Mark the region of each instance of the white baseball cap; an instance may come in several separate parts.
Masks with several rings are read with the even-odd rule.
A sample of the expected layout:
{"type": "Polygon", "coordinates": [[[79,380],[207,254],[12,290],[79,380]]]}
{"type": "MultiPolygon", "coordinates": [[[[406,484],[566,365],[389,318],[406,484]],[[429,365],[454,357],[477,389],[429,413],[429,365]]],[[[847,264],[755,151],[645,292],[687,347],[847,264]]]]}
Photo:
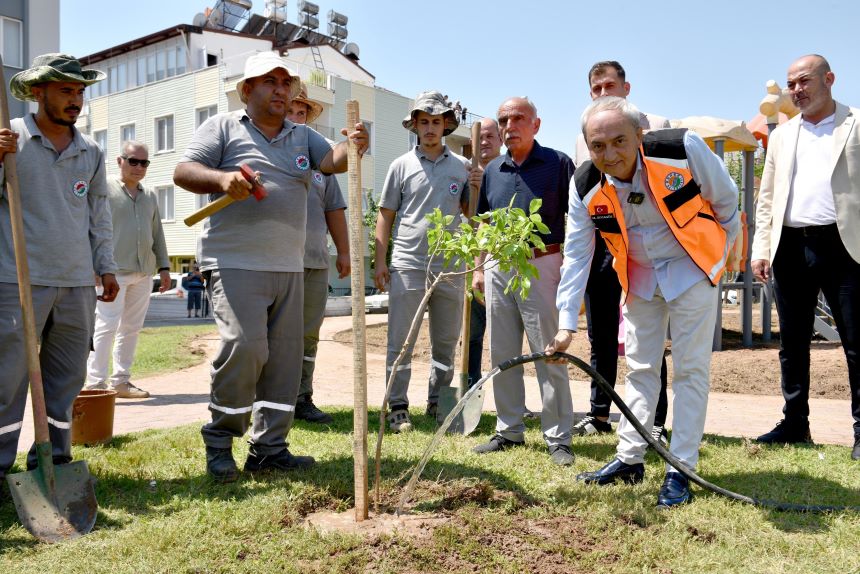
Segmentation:
{"type": "Polygon", "coordinates": [[[290,99],[294,98],[299,94],[301,87],[301,81],[297,73],[288,67],[284,59],[277,52],[268,51],[255,54],[246,59],[243,78],[237,83],[236,87],[241,101],[246,104],[246,99],[243,94],[243,87],[246,80],[262,76],[278,68],[282,69],[288,73],[291,81],[290,86],[290,99]]]}

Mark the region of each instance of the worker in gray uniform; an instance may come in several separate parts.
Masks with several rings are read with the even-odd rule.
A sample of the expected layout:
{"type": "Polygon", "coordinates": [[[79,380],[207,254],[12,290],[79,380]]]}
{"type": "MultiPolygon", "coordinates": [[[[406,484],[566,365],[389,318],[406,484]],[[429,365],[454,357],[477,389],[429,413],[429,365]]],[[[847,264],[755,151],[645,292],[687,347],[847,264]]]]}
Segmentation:
{"type": "MultiPolygon", "coordinates": [[[[330,233],[337,252],[336,267],[340,279],[349,275],[351,268],[348,231],[345,214],[346,204],[336,178],[313,170],[309,189],[304,264],[304,349],[301,379],[294,418],[311,422],[326,424],[333,421],[332,416],[318,409],[312,400],[313,390],[313,378],[320,330],[324,319],[328,290],[329,251],[326,233],[330,233]]],[[[324,110],[321,104],[308,98],[307,88],[303,81],[300,94],[290,102],[287,118],[294,123],[301,125],[314,122],[324,110]]]]}
{"type": "MultiPolygon", "coordinates": [[[[104,154],[95,142],[74,128],[83,104],[85,87],[105,78],[101,71],[81,69],[79,61],[68,55],[48,54],[35,57],[32,67],[12,76],[9,91],[20,100],[38,102],[37,112],[11,120],[11,130],[0,128],[0,241],[0,432],[0,480],[9,471],[15,459],[28,391],[28,374],[21,309],[3,161],[14,153],[16,157],[22,215],[25,233],[36,331],[40,336],[39,356],[54,463],[61,464],[71,461],[71,427],[72,405],[86,378],[86,366],[94,325],[97,296],[94,288],[96,275],[100,276],[104,291],[97,299],[110,303],[118,295],[104,154]]],[[[37,467],[35,448],[31,448],[26,461],[28,470],[37,467]]]]}
{"type": "MultiPolygon", "coordinates": [[[[446,215],[457,215],[467,211],[469,194],[467,160],[449,150],[442,138],[457,129],[458,121],[453,110],[447,106],[441,93],[431,91],[419,94],[410,113],[402,122],[404,127],[418,136],[418,146],[393,161],[389,168],[380,199],[376,230],[375,285],[381,290],[389,290],[389,313],[386,370],[388,376],[406,340],[410,325],[433,275],[443,272],[443,258],[430,254],[427,235],[430,224],[426,217],[437,207],[446,215]],[[386,263],[387,247],[396,218],[390,271],[386,263]]],[[[454,372],[454,360],[463,308],[463,279],[459,277],[439,282],[428,303],[431,351],[432,355],[428,394],[427,414],[435,419],[440,386],[450,386],[454,372]]],[[[387,419],[392,432],[409,431],[412,427],[408,411],[408,387],[411,376],[411,348],[397,368],[389,399],[392,410],[387,419]]],[[[460,224],[458,216],[448,225],[453,231],[460,224]]]]}
{"type": "MultiPolygon", "coordinates": [[[[313,168],[326,173],[343,172],[347,166],[347,145],[344,141],[332,148],[322,135],[311,129],[291,123],[286,116],[290,100],[299,94],[300,80],[276,52],[262,52],[248,57],[243,76],[235,87],[246,109],[214,115],[199,127],[174,173],[174,183],[190,191],[215,197],[226,194],[237,201],[210,216],[199,239],[198,260],[205,277],[222,343],[213,361],[210,403],[211,421],[202,428],[209,475],[225,483],[239,477],[232,453],[232,439],[242,437],[251,423],[249,454],[243,469],[249,472],[268,470],[286,471],[308,467],[314,463],[313,457],[291,455],[285,438],[293,421],[302,363],[303,337],[296,325],[302,325],[304,252],[308,190],[313,168]],[[256,172],[269,195],[261,201],[246,201],[252,186],[239,171],[243,163],[256,172]]],[[[367,132],[359,123],[349,135],[361,153],[367,148],[367,132]]]]}

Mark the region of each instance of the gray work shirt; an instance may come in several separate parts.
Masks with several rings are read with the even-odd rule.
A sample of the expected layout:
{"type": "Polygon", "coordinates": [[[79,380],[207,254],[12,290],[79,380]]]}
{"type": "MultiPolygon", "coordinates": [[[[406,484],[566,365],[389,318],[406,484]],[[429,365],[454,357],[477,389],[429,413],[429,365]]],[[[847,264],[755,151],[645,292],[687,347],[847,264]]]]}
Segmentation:
{"type": "MultiPolygon", "coordinates": [[[[303,272],[308,189],[313,169],[317,169],[331,147],[324,137],[310,128],[285,120],[281,132],[270,141],[252,122],[244,109],[211,117],[198,128],[181,161],[199,163],[210,168],[237,172],[242,163],[259,172],[268,196],[259,202],[252,197],[230,205],[208,218],[199,241],[198,258],[202,270],[229,268],[256,271],[303,272]]],[[[210,194],[211,201],[222,194],[210,194]]]]}
{"type": "Polygon", "coordinates": [[[326,175],[314,170],[311,180],[311,186],[308,197],[304,267],[310,269],[328,269],[330,259],[326,234],[328,230],[325,214],[328,212],[346,208],[346,203],[336,179],[333,175],[326,175]]]}
{"type": "MultiPolygon", "coordinates": [[[[11,121],[11,129],[19,134],[16,160],[31,284],[55,287],[94,286],[94,274],[117,273],[113,255],[111,218],[105,174],[104,155],[96,143],[72,126],[73,140],[59,155],[50,140],[42,135],[32,114],[11,121]]],[[[5,171],[0,170],[0,249],[0,282],[17,283],[17,278],[8,201],[5,190],[5,171]]]]}
{"type": "MultiPolygon", "coordinates": [[[[379,204],[379,206],[397,212],[397,220],[395,224],[391,268],[401,270],[426,270],[429,250],[427,232],[431,225],[425,217],[438,207],[445,215],[456,215],[461,213],[460,202],[467,202],[469,195],[467,160],[444,147],[443,152],[435,161],[431,160],[417,147],[395,159],[389,167],[379,204]]],[[[435,257],[431,269],[440,272],[443,267],[443,257],[435,257]]],[[[461,221],[456,216],[448,228],[455,231],[461,221]]]]}
{"type": "Polygon", "coordinates": [[[156,270],[170,265],[156,195],[138,183],[136,197],[133,200],[120,178],[113,178],[108,182],[109,198],[114,232],[113,236],[114,256],[120,273],[136,273],[153,274],[156,270]]]}

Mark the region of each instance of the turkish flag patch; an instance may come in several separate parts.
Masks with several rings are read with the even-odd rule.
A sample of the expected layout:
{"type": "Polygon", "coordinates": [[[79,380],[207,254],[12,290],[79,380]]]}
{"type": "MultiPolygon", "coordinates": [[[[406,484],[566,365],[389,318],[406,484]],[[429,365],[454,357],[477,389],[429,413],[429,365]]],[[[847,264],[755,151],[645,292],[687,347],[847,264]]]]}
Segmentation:
{"type": "Polygon", "coordinates": [[[604,215],[609,213],[609,209],[607,205],[597,205],[594,209],[595,214],[600,215],[604,215]]]}

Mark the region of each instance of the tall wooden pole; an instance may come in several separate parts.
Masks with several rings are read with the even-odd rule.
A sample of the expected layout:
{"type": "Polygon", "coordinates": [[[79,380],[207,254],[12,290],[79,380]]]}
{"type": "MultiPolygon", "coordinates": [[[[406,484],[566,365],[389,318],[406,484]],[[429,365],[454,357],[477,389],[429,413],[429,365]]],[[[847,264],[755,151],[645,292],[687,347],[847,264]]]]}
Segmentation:
{"type": "MultiPolygon", "coordinates": [[[[361,159],[356,145],[350,140],[348,147],[348,194],[350,241],[353,341],[354,399],[354,435],[353,439],[354,471],[355,521],[360,522],[367,519],[369,506],[368,497],[367,387],[365,313],[365,280],[364,261],[365,245],[367,236],[363,223],[363,208],[361,180],[361,159]]],[[[347,130],[352,131],[360,120],[358,101],[348,99],[347,104],[347,130]]]]}

